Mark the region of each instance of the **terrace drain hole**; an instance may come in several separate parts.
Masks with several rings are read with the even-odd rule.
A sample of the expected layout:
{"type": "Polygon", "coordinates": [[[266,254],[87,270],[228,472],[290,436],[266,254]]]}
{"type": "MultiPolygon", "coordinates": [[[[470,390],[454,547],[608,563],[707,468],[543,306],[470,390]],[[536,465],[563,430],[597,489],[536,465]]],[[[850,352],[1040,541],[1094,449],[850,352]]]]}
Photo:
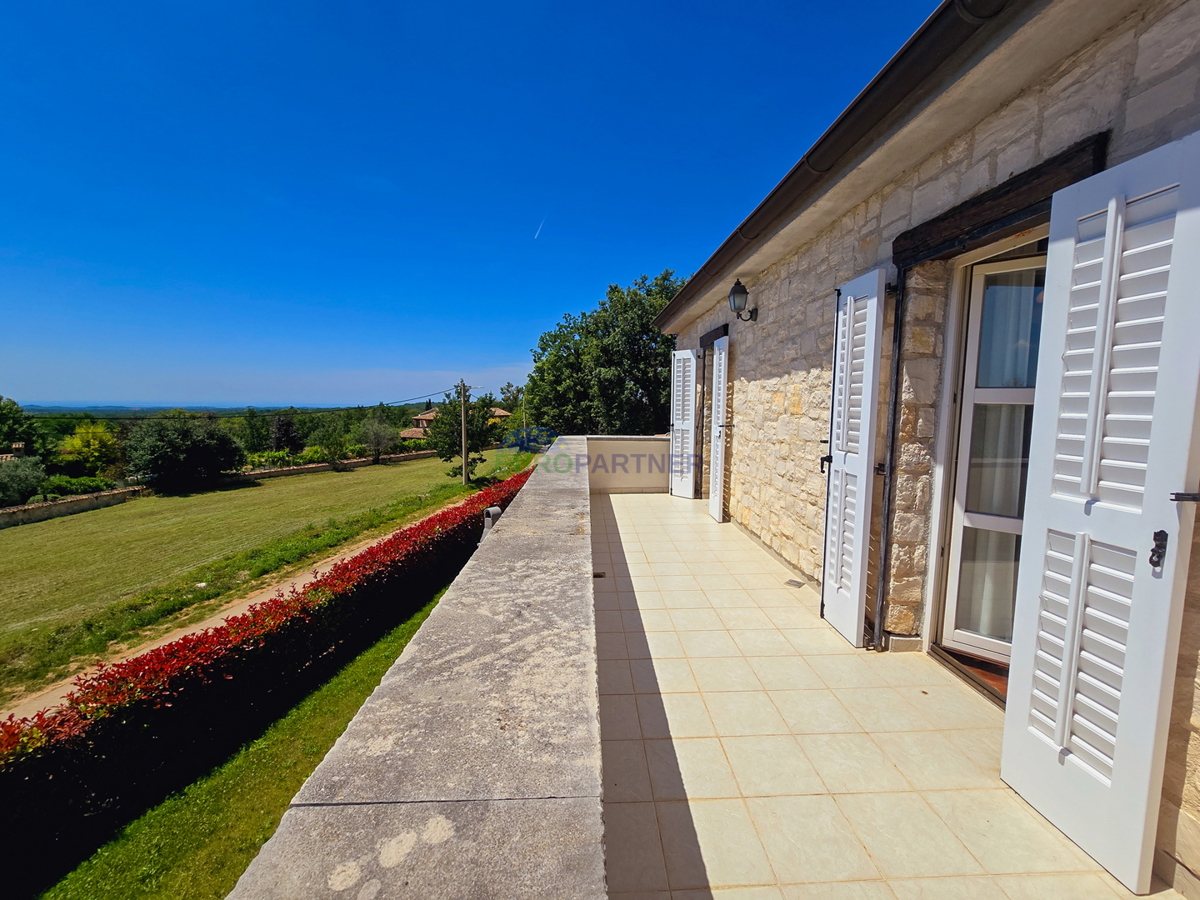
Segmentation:
{"type": "Polygon", "coordinates": [[[599,571],[593,571],[593,578],[605,578],[607,573],[599,571]]]}
{"type": "Polygon", "coordinates": [[[804,583],[796,579],[788,579],[785,583],[786,586],[797,588],[802,588],[806,586],[804,583]]]}

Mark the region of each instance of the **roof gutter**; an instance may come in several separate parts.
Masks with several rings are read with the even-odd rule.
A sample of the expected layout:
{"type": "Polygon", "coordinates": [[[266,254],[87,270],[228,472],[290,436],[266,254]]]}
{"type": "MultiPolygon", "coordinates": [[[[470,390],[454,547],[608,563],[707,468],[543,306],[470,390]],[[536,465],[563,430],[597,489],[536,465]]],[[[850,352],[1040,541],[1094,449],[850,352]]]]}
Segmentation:
{"type": "Polygon", "coordinates": [[[791,217],[826,179],[838,164],[866,137],[919,89],[923,83],[970,39],[1005,12],[1029,5],[1035,0],[945,0],[941,4],[771,192],[709,258],[653,321],[660,330],[715,284],[756,244],[771,236],[783,222],[791,217]]]}

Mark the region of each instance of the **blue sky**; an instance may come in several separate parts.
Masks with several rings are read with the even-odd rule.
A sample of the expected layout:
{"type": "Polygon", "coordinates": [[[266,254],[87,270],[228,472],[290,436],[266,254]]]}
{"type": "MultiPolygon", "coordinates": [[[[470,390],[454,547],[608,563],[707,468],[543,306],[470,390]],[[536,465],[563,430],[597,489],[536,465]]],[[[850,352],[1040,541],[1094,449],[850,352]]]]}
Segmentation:
{"type": "Polygon", "coordinates": [[[524,378],[537,337],[566,313],[592,308],[610,283],[627,284],[642,273],[696,270],[931,12],[936,2],[551,3],[115,2],[62,3],[6,4],[0,23],[0,392],[26,403],[332,405],[397,400],[444,388],[461,376],[488,389],[524,378]]]}

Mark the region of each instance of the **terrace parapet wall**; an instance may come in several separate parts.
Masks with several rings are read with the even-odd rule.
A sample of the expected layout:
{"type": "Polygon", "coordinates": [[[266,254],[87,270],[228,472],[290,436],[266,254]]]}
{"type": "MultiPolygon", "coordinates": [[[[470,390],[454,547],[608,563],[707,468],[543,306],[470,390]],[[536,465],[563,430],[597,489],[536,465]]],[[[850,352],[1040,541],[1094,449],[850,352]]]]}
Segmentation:
{"type": "MultiPolygon", "coordinates": [[[[278,898],[410,897],[431,900],[467,897],[563,897],[600,900],[605,896],[599,727],[587,468],[573,466],[565,473],[539,467],[484,541],[395,664],[296,797],[276,833],[241,878],[230,897],[239,900],[278,898]]],[[[584,438],[558,438],[548,456],[586,454],[584,438]]]]}

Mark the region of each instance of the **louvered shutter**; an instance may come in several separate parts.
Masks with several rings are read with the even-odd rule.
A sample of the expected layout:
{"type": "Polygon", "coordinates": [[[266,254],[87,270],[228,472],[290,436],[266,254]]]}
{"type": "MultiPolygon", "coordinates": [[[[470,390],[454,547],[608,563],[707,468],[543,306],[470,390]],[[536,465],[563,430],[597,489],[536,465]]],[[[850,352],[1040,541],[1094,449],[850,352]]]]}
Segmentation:
{"type": "Polygon", "coordinates": [[[697,356],[694,350],[673,351],[671,386],[671,408],[672,422],[670,436],[670,491],[672,495],[690,498],[695,498],[695,428],[696,420],[695,407],[697,356]]]}
{"type": "Polygon", "coordinates": [[[1197,490],[1200,467],[1196,428],[1200,345],[1200,140],[1197,135],[1141,156],[1054,195],[1037,381],[1001,777],[1130,889],[1148,891],[1195,504],[1172,502],[1171,493],[1197,490]],[[1166,550],[1160,565],[1150,563],[1156,531],[1166,533],[1166,550]]]}
{"type": "Polygon", "coordinates": [[[863,645],[868,545],[871,513],[882,321],[879,306],[884,294],[884,270],[878,269],[842,287],[837,307],[830,437],[830,464],[822,595],[824,616],[855,648],[863,645]]]}
{"type": "Polygon", "coordinates": [[[714,342],[711,353],[713,377],[711,426],[710,485],[709,511],[711,516],[718,522],[724,521],[724,482],[728,379],[729,338],[723,335],[714,342]]]}

